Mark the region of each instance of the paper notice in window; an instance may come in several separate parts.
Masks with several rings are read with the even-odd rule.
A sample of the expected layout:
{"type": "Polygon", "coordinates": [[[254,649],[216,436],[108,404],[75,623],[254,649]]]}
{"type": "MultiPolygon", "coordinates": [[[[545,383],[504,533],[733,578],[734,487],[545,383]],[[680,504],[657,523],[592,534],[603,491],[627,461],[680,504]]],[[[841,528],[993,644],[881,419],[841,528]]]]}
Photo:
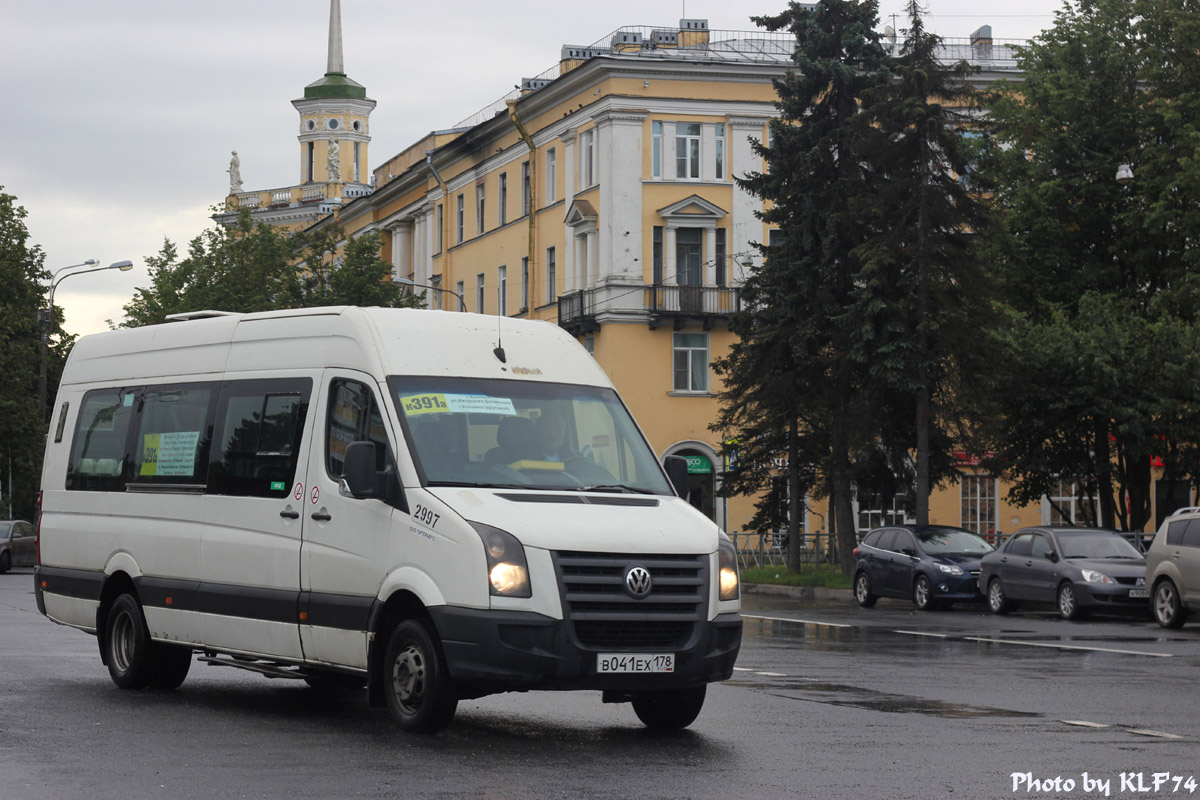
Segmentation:
{"type": "Polygon", "coordinates": [[[195,431],[155,434],[144,434],[143,441],[142,463],[140,471],[140,476],[176,477],[193,475],[195,471],[195,464],[200,432],[195,431]]]}

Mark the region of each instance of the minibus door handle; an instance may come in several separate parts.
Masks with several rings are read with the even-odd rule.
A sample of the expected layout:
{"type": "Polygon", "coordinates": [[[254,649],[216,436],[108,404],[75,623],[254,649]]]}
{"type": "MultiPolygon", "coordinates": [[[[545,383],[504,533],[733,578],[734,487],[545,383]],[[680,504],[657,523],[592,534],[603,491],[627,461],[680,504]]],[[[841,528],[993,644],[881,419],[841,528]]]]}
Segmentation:
{"type": "Polygon", "coordinates": [[[325,522],[331,520],[331,515],[323,510],[316,512],[312,513],[311,518],[316,521],[321,521],[325,522]]]}
{"type": "Polygon", "coordinates": [[[293,510],[290,507],[280,512],[280,517],[288,519],[297,519],[300,517],[300,513],[293,510]]]}

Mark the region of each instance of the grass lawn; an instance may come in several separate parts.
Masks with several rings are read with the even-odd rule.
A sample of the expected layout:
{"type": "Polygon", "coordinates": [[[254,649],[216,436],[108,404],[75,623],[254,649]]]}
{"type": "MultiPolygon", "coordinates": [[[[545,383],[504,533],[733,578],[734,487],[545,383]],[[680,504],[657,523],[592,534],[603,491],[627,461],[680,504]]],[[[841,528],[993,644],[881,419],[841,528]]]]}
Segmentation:
{"type": "Polygon", "coordinates": [[[851,577],[843,575],[839,569],[827,566],[813,566],[794,573],[788,571],[786,567],[767,566],[743,569],[740,574],[742,582],[746,584],[769,584],[810,587],[823,587],[845,589],[850,589],[852,585],[851,577]]]}

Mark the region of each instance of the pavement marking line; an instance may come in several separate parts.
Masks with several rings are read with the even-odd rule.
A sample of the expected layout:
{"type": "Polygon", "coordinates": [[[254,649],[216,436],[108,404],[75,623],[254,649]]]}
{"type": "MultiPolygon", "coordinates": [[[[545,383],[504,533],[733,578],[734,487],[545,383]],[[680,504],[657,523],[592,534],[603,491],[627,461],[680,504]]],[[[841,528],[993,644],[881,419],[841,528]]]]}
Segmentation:
{"type": "Polygon", "coordinates": [[[749,668],[740,668],[735,666],[733,671],[748,672],[752,672],[753,670],[749,668]]]}
{"type": "Polygon", "coordinates": [[[1174,654],[1105,648],[1089,647],[1060,644],[1030,642],[1017,640],[977,637],[963,637],[967,641],[1007,644],[1024,646],[1083,651],[1133,655],[1152,657],[1173,657],[1174,654]]]}
{"type": "Polygon", "coordinates": [[[1125,732],[1137,735],[1167,739],[1182,739],[1183,737],[1178,735],[1150,730],[1142,729],[1125,729],[1125,732]]]}
{"type": "Polygon", "coordinates": [[[948,638],[947,634],[930,633],[926,632],[904,630],[896,629],[893,633],[936,638],[948,638]]]}
{"type": "Polygon", "coordinates": [[[1073,726],[1093,728],[1106,728],[1110,727],[1109,725],[1100,723],[1078,720],[1060,720],[1061,723],[1073,726]]]}
{"type": "Polygon", "coordinates": [[[743,619],[751,619],[787,622],[802,624],[824,626],[838,628],[852,628],[852,625],[812,620],[761,616],[742,614],[743,619]]]}
{"type": "Polygon", "coordinates": [[[782,673],[770,672],[758,672],[758,674],[762,676],[773,677],[788,677],[787,674],[782,673]]]}

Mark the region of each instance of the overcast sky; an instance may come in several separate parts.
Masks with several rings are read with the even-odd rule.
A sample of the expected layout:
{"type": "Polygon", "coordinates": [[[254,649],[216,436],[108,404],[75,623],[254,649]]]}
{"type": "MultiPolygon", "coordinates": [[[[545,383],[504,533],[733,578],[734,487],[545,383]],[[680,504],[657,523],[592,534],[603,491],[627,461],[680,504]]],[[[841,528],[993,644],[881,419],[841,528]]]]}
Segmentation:
{"type": "MultiPolygon", "coordinates": [[[[0,154],[0,185],[25,208],[32,242],[43,246],[50,271],[95,257],[103,264],[130,258],[132,272],[100,272],[72,278],[57,289],[55,301],[65,309],[68,331],[83,334],[106,329],[105,319],[120,320],[135,287],[150,284],[144,261],[170,239],[186,254],[186,243],[212,224],[209,210],[227,195],[230,150],[238,150],[246,191],[290,186],[299,180],[298,115],[290,103],[325,72],[330,0],[0,0],[0,96],[8,109],[0,154]]],[[[624,26],[671,27],[683,16],[707,19],[712,30],[752,30],[751,15],[775,13],[786,6],[779,0],[687,0],[681,3],[622,0],[567,4],[545,0],[420,3],[392,0],[342,0],[345,70],[379,103],[371,117],[371,169],[433,130],[450,127],[506,94],[520,78],[534,76],[556,64],[562,44],[588,45],[624,26]]],[[[1018,0],[986,5],[975,0],[926,0],[928,28],[945,37],[964,37],[988,23],[996,38],[1028,39],[1052,24],[1059,0],[1018,0]]],[[[905,28],[904,0],[880,0],[881,27],[898,14],[897,28],[905,28]]]]}

